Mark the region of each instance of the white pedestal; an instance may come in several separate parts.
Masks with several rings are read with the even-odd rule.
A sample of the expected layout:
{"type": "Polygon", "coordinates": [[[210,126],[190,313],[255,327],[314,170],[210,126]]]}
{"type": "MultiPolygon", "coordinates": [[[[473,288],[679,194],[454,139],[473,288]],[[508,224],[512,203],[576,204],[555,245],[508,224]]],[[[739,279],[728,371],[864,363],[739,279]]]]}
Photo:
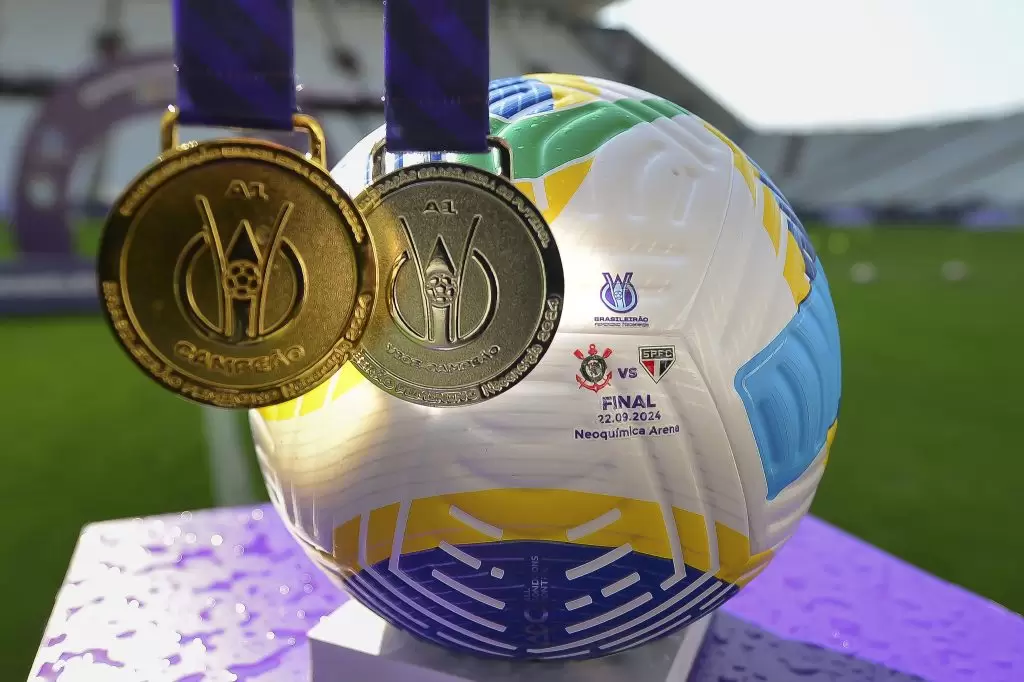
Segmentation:
{"type": "Polygon", "coordinates": [[[713,615],[707,617],[674,635],[613,656],[583,661],[505,662],[458,654],[417,639],[391,626],[354,600],[350,600],[310,631],[312,682],[349,682],[353,680],[372,682],[567,682],[686,682],[713,615]]]}

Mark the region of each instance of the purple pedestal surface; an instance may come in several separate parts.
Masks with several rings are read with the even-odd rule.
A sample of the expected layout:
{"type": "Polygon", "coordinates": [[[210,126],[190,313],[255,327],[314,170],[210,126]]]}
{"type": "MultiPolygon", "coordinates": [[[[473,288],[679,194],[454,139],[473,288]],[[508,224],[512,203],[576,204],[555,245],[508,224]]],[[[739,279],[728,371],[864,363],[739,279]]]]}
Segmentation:
{"type": "MultiPolygon", "coordinates": [[[[100,523],[85,527],[28,679],[41,682],[122,681],[184,682],[307,681],[310,674],[306,631],[347,599],[305,557],[270,506],[260,506],[100,523]]],[[[986,600],[926,574],[814,518],[807,518],[770,567],[717,614],[690,677],[691,682],[802,680],[807,682],[924,679],[939,682],[1018,682],[1024,679],[1024,618],[986,600]]]]}

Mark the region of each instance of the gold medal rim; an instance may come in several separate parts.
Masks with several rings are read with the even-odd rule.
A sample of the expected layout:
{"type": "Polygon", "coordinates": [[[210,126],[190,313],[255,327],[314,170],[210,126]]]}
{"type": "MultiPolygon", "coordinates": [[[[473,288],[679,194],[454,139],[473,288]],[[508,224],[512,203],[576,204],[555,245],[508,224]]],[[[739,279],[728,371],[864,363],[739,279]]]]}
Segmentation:
{"type": "MultiPolygon", "coordinates": [[[[557,297],[560,303],[547,342],[536,339],[546,318],[542,312],[537,328],[531,331],[526,348],[511,362],[485,380],[450,389],[429,388],[404,379],[382,366],[361,342],[356,344],[352,357],[354,367],[369,381],[389,395],[409,403],[428,407],[457,408],[482,403],[505,394],[519,384],[536,369],[554,341],[565,306],[565,276],[558,244],[550,225],[533,201],[508,178],[472,165],[446,161],[430,161],[394,170],[378,178],[355,197],[355,202],[364,217],[368,230],[373,212],[380,208],[389,194],[419,183],[438,182],[461,183],[490,194],[513,210],[523,228],[532,237],[543,265],[545,290],[544,301],[557,297]],[[451,393],[461,391],[477,391],[478,399],[468,403],[438,403],[421,400],[388,389],[362,369],[359,360],[366,356],[395,379],[433,394],[451,393]],[[504,375],[526,359],[535,343],[542,347],[530,369],[498,391],[486,395],[482,389],[488,383],[504,375]],[[525,208],[519,209],[513,201],[468,179],[465,175],[473,173],[484,176],[506,187],[514,197],[521,199],[525,208]],[[462,170],[462,177],[419,177],[419,173],[433,169],[462,170]],[[533,216],[545,229],[550,240],[549,248],[542,247],[538,236],[530,224],[529,216],[533,216]],[[384,191],[378,189],[399,175],[414,173],[418,176],[414,179],[384,191]]],[[[375,309],[370,316],[381,314],[375,309]]],[[[370,232],[371,241],[375,236],[370,232]]]]}
{"type": "Polygon", "coordinates": [[[222,138],[186,144],[162,154],[135,177],[114,202],[104,224],[97,257],[98,288],[103,317],[120,347],[143,373],[163,388],[189,401],[203,405],[241,409],[256,409],[285,403],[313,390],[325,382],[350,360],[365,329],[376,299],[377,277],[376,258],[369,230],[356,202],[332,177],[330,171],[294,149],[269,141],[250,138],[222,138]],[[343,227],[356,264],[357,284],[352,296],[351,312],[338,328],[338,341],[327,351],[300,371],[257,388],[229,388],[198,378],[165,358],[148,340],[130,313],[123,316],[135,337],[134,341],[145,348],[164,369],[159,374],[134,354],[127,341],[122,337],[106,300],[104,282],[116,282],[121,306],[125,311],[121,267],[127,237],[135,216],[163,185],[189,173],[193,169],[231,160],[269,165],[302,180],[316,192],[338,207],[337,227],[343,227]],[[220,157],[201,162],[169,176],[149,189],[147,195],[127,217],[120,210],[150,177],[179,158],[207,149],[239,147],[269,151],[287,156],[322,179],[323,186],[311,182],[308,175],[263,159],[220,157]],[[365,296],[370,297],[361,326],[353,325],[361,310],[358,302],[365,296]],[[203,397],[180,389],[188,382],[205,392],[203,397]],[[212,393],[246,400],[224,401],[205,397],[212,393]],[[302,381],[302,391],[287,392],[282,387],[302,381]],[[354,333],[355,340],[347,338],[354,333]]]}

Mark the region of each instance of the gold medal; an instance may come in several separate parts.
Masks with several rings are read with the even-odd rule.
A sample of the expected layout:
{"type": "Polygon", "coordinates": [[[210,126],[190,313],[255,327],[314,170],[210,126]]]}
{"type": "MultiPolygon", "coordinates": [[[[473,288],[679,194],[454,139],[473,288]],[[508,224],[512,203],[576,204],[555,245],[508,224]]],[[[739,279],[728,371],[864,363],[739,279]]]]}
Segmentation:
{"type": "Polygon", "coordinates": [[[251,408],[281,403],[314,389],[347,361],[364,330],[375,299],[376,267],[371,241],[358,209],[326,171],[322,130],[311,118],[296,116],[296,127],[310,133],[312,159],[289,148],[260,140],[236,138],[178,145],[174,112],[165,117],[163,132],[164,155],[136,179],[115,204],[104,229],[98,265],[103,309],[119,340],[135,362],[166,388],[194,401],[224,407],[251,408]]]}
{"type": "MultiPolygon", "coordinates": [[[[416,404],[442,407],[472,404],[497,396],[521,381],[538,364],[554,337],[563,308],[564,278],[558,248],[546,222],[530,200],[506,178],[462,164],[431,162],[396,171],[377,180],[356,199],[374,243],[381,272],[380,299],[352,361],[364,376],[390,394],[416,404]]],[[[375,175],[381,170],[378,148],[374,154],[375,175]]],[[[500,145],[505,168],[510,168],[507,149],[500,145]]]]}

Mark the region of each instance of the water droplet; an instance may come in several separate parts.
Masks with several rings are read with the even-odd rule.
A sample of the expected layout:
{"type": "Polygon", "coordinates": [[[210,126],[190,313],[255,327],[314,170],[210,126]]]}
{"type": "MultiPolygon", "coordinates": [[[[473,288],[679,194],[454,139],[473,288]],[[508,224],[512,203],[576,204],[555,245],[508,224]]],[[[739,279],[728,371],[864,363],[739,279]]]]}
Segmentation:
{"type": "Polygon", "coordinates": [[[215,534],[211,538],[211,545],[217,547],[215,546],[220,546],[223,542],[223,536],[215,534]]]}

